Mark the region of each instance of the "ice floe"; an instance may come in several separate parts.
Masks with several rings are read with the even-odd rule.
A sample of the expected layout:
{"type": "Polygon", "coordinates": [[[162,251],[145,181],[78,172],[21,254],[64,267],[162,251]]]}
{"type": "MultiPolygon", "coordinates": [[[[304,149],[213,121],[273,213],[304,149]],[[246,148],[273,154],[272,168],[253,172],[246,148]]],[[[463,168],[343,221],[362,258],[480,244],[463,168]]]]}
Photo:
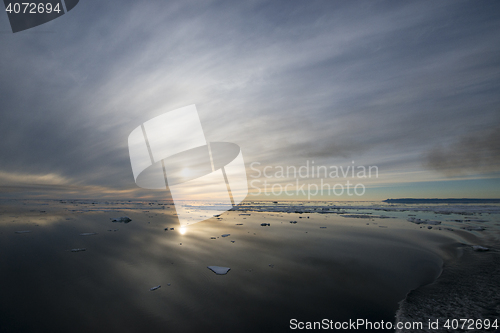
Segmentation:
{"type": "Polygon", "coordinates": [[[417,224],[423,224],[436,225],[440,225],[441,223],[441,221],[434,221],[426,219],[427,220],[423,220],[416,218],[411,217],[413,218],[408,218],[407,221],[417,224]]]}
{"type": "Polygon", "coordinates": [[[155,286],[151,288],[150,287],[150,291],[154,291],[162,287],[160,286],[162,285],[157,285],[159,286],[155,286]]]}
{"type": "Polygon", "coordinates": [[[485,229],[479,226],[465,226],[467,227],[462,227],[462,229],[470,231],[481,231],[485,230],[485,229]]]}
{"type": "Polygon", "coordinates": [[[340,216],[347,218],[373,218],[373,216],[368,214],[343,214],[340,216]]]}
{"type": "Polygon", "coordinates": [[[131,222],[132,221],[129,217],[123,216],[125,217],[121,217],[113,219],[112,218],[112,222],[127,223],[131,222]]]}
{"type": "Polygon", "coordinates": [[[223,275],[227,274],[227,273],[230,269],[229,267],[211,266],[207,266],[208,269],[212,270],[215,274],[219,275],[223,275]]]}
{"type": "Polygon", "coordinates": [[[240,205],[233,207],[232,211],[249,212],[272,212],[295,213],[301,214],[306,213],[331,214],[345,214],[347,209],[348,211],[359,210],[369,210],[393,212],[405,212],[403,211],[414,212],[420,211],[429,212],[434,212],[440,214],[449,214],[472,215],[477,212],[482,213],[500,213],[500,207],[489,205],[453,205],[443,204],[438,206],[434,205],[423,205],[409,206],[408,204],[388,205],[384,204],[364,205],[337,205],[325,207],[324,205],[294,205],[282,203],[276,204],[265,204],[251,203],[253,204],[240,205]]]}

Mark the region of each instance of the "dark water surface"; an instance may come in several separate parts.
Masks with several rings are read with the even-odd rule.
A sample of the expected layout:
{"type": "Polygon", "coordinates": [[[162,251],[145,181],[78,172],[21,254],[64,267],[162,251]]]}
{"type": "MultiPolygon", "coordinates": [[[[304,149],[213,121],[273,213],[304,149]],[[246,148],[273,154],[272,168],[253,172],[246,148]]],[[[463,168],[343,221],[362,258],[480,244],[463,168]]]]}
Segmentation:
{"type": "MultiPolygon", "coordinates": [[[[339,322],[359,319],[394,322],[400,303],[410,291],[435,281],[449,262],[457,263],[463,247],[480,243],[495,244],[498,234],[498,214],[482,213],[488,221],[473,224],[488,225],[484,231],[467,231],[460,228],[472,222],[454,222],[449,220],[464,218],[463,214],[441,214],[431,210],[414,212],[405,210],[384,211],[386,218],[379,218],[380,211],[371,209],[343,208],[346,214],[321,214],[309,208],[300,213],[289,213],[290,209],[260,209],[259,213],[250,207],[222,214],[219,219],[215,218],[189,226],[184,235],[180,233],[173,206],[144,202],[120,202],[94,203],[87,201],[3,201],[0,211],[0,332],[290,332],[290,320],[319,321],[325,318],[339,322]],[[433,227],[407,222],[408,215],[415,215],[419,218],[440,218],[442,225],[433,227]],[[216,275],[206,266],[222,266],[232,268],[226,275],[216,275]],[[128,223],[111,222],[112,217],[128,216],[132,221],[128,223]],[[370,213],[373,217],[345,217],[341,215],[370,213]],[[70,249],[87,249],[76,253],[70,249]],[[159,284],[161,288],[149,291],[159,284]],[[453,231],[444,229],[447,224],[453,231]]],[[[472,220],[479,219],[477,213],[471,213],[472,220]]]]}

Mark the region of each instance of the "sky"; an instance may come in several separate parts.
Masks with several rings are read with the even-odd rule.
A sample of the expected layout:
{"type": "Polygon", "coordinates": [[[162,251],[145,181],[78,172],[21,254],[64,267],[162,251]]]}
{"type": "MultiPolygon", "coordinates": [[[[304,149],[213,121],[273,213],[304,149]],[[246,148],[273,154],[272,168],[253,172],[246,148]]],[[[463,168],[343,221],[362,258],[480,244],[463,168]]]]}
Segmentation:
{"type": "Polygon", "coordinates": [[[166,112],[195,103],[208,142],[231,142],[239,145],[247,168],[250,193],[247,199],[378,200],[401,197],[438,198],[500,198],[500,3],[496,1],[404,1],[110,1],[82,0],[72,11],[48,23],[13,34],[6,13],[0,15],[0,198],[55,198],[164,199],[165,191],[140,189],[134,182],[126,138],[138,125],[166,112]],[[264,180],[277,191],[288,184],[320,184],[321,177],[263,177],[262,170],[313,165],[330,169],[376,165],[377,177],[322,177],[329,185],[363,184],[364,195],[296,194],[264,195],[264,180]]]}

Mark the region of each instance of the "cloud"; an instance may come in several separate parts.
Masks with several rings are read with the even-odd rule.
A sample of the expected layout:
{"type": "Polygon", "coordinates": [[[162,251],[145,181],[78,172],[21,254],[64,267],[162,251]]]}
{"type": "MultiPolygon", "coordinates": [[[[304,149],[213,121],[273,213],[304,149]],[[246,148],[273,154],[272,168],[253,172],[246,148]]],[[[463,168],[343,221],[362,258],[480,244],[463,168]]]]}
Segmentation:
{"type": "Polygon", "coordinates": [[[427,165],[428,167],[443,173],[448,176],[483,173],[496,173],[500,172],[500,126],[491,130],[485,131],[479,134],[462,136],[458,141],[447,146],[439,145],[429,152],[427,156],[427,165]]]}
{"type": "Polygon", "coordinates": [[[15,173],[11,173],[0,171],[0,186],[9,185],[31,185],[35,184],[40,185],[67,185],[69,182],[69,180],[57,174],[52,173],[48,174],[31,174],[15,173]]]}
{"type": "MultiPolygon", "coordinates": [[[[247,164],[256,161],[271,164],[301,165],[307,159],[317,159],[319,163],[336,165],[353,159],[363,164],[384,165],[385,170],[412,175],[425,171],[427,155],[439,142],[445,147],[475,134],[480,129],[488,132],[497,127],[500,80],[500,46],[496,42],[500,27],[495,14],[499,5],[446,2],[430,5],[426,3],[306,2],[178,2],[151,1],[146,4],[123,0],[118,7],[115,2],[81,3],[70,13],[39,28],[54,31],[49,34],[25,33],[0,35],[2,45],[0,85],[0,169],[3,173],[24,175],[18,181],[22,184],[39,181],[40,175],[55,175],[75,186],[101,186],[112,189],[135,189],[127,148],[127,137],[134,128],[157,115],[193,103],[197,105],[207,138],[212,141],[228,141],[240,144],[247,164]]],[[[467,168],[472,172],[482,172],[496,163],[491,149],[483,151],[482,168],[467,168]]],[[[435,166],[444,164],[439,158],[433,158],[435,166]]]]}

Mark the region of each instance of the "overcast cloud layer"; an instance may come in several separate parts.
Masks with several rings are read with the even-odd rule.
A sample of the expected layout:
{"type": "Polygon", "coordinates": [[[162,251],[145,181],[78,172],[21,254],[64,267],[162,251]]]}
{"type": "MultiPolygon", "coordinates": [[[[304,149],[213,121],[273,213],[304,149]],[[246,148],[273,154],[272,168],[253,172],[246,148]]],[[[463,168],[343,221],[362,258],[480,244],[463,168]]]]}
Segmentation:
{"type": "Polygon", "coordinates": [[[140,124],[163,112],[196,103],[208,141],[228,141],[240,144],[247,164],[257,161],[265,165],[303,165],[308,159],[324,165],[358,164],[379,165],[382,183],[490,177],[498,179],[500,168],[500,42],[500,3],[495,1],[472,2],[456,1],[429,2],[239,1],[103,1],[81,0],[77,7],[59,19],[24,32],[11,34],[6,13],[0,15],[0,185],[54,184],[60,186],[82,186],[131,191],[136,189],[128,157],[127,136],[140,124]]]}

